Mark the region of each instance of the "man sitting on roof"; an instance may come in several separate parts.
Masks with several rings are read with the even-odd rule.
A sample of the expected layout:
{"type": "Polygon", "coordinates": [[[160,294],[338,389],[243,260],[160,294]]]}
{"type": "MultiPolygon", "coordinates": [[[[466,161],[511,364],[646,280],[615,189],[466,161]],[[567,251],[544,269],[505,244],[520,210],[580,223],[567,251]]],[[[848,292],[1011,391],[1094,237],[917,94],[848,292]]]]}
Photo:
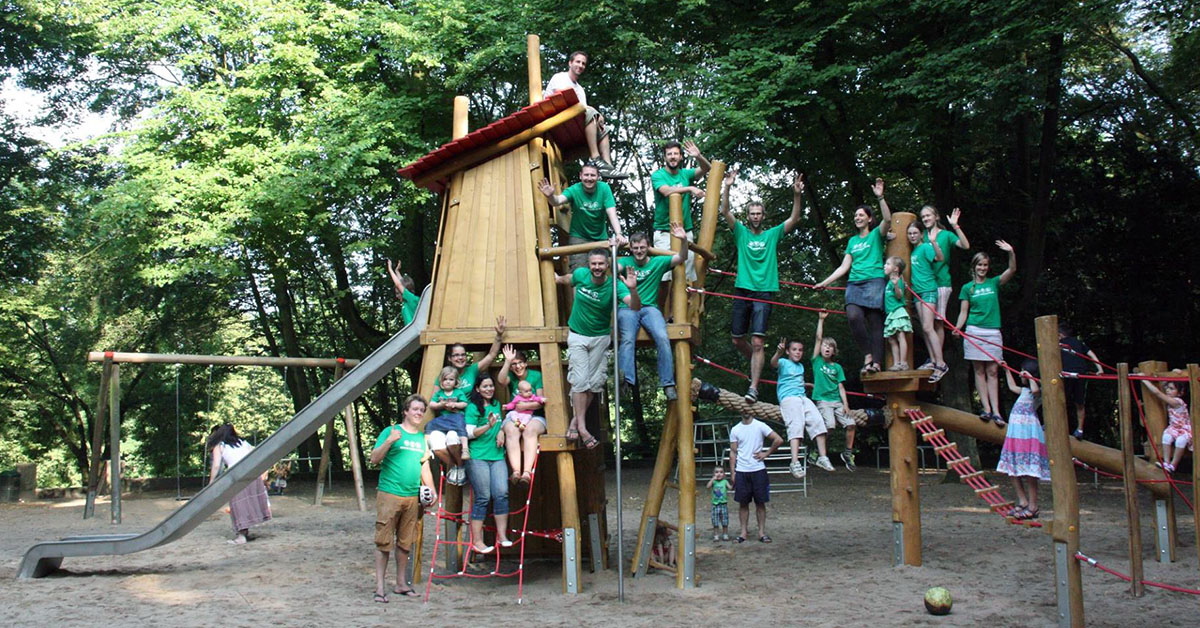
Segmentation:
{"type": "Polygon", "coordinates": [[[577,94],[579,103],[585,105],[585,134],[591,158],[589,163],[594,164],[603,178],[617,180],[629,178],[627,174],[617,172],[613,165],[610,150],[610,140],[604,117],[593,107],[588,106],[585,90],[577,81],[587,67],[588,55],[582,51],[575,51],[570,54],[568,61],[568,70],[554,74],[546,86],[543,94],[548,97],[555,93],[572,88],[577,94]]]}

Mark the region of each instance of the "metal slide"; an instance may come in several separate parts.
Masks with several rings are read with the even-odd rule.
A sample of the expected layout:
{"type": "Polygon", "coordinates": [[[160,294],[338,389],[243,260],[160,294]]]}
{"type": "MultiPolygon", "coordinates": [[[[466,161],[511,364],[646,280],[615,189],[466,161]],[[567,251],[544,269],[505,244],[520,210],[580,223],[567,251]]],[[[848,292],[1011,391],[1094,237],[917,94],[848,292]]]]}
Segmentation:
{"type": "Polygon", "coordinates": [[[377,349],[263,442],[242,460],[227,470],[159,524],[144,533],[69,537],[59,541],[37,543],[26,552],[17,574],[20,579],[41,577],[58,569],[64,557],[129,554],[157,547],[183,537],[225,504],[252,481],[256,481],[277,461],[286,455],[416,351],[420,346],[419,338],[428,318],[432,294],[429,285],[424,290],[414,320],[377,349]]]}

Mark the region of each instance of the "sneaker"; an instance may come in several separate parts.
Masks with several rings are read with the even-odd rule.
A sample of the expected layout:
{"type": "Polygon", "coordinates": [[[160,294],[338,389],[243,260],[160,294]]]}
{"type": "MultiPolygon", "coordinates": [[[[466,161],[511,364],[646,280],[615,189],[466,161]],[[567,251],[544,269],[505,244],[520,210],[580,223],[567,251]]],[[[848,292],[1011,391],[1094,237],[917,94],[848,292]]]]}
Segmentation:
{"type": "Polygon", "coordinates": [[[721,540],[724,541],[729,541],[730,539],[729,535],[727,533],[723,533],[721,536],[721,540]]]}
{"type": "Polygon", "coordinates": [[[744,400],[748,403],[752,404],[757,402],[758,400],[757,390],[753,387],[750,387],[744,396],[744,400]]]}
{"type": "Polygon", "coordinates": [[[720,537],[718,534],[714,534],[712,537],[713,542],[718,542],[720,541],[720,537]]]}
{"type": "Polygon", "coordinates": [[[593,164],[597,167],[599,175],[604,179],[617,180],[622,180],[630,178],[628,174],[617,171],[614,166],[598,158],[593,160],[593,164]]]}
{"type": "Polygon", "coordinates": [[[824,470],[832,472],[835,469],[827,456],[820,456],[815,463],[816,466],[824,470]]]}
{"type": "Polygon", "coordinates": [[[815,465],[819,457],[818,451],[814,450],[808,453],[807,457],[809,465],[815,465]]]}
{"type": "Polygon", "coordinates": [[[447,473],[447,482],[455,486],[462,486],[465,484],[466,476],[465,469],[461,466],[457,466],[450,469],[447,473]]]}
{"type": "Polygon", "coordinates": [[[675,386],[671,385],[663,387],[664,395],[668,401],[674,401],[678,399],[677,391],[675,386]]]}
{"type": "Polygon", "coordinates": [[[1176,471],[1176,467],[1170,463],[1163,463],[1162,468],[1168,473],[1173,473],[1176,471]]]}
{"type": "Polygon", "coordinates": [[[1083,436],[1083,433],[1081,429],[1077,429],[1071,434],[1074,438],[1082,440],[1083,436]]]}
{"type": "Polygon", "coordinates": [[[854,456],[855,452],[851,450],[845,450],[841,452],[840,456],[847,470],[853,472],[856,468],[854,462],[854,456]]]}
{"type": "Polygon", "coordinates": [[[793,476],[797,479],[803,479],[806,474],[806,470],[804,465],[801,462],[797,461],[790,464],[789,470],[793,476]]]}

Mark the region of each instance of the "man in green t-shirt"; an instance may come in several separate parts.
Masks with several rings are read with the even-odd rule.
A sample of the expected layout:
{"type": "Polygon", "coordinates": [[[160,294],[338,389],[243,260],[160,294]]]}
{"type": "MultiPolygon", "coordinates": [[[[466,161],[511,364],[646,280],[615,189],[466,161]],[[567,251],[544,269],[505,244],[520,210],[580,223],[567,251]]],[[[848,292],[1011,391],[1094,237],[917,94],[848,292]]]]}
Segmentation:
{"type": "MultiPolygon", "coordinates": [[[[623,246],[627,243],[622,233],[615,205],[615,200],[610,185],[599,180],[599,171],[596,165],[589,163],[582,166],[579,182],[570,186],[561,194],[557,194],[548,179],[543,178],[539,184],[539,189],[554,207],[569,206],[570,225],[568,240],[570,244],[591,243],[607,240],[612,244],[623,246]],[[612,230],[611,238],[606,227],[606,219],[612,230]]],[[[570,256],[570,269],[586,266],[588,254],[582,253],[570,256]]]]}
{"type": "Polygon", "coordinates": [[[764,345],[771,304],[779,290],[777,249],[782,238],[799,224],[804,186],[802,173],[796,173],[793,182],[793,206],[789,217],[781,224],[769,229],[764,229],[765,209],[761,202],[753,201],[747,206],[747,222],[744,224],[734,217],[729,207],[730,193],[738,175],[736,169],[732,169],[725,175],[720,212],[733,232],[737,251],[738,268],[735,286],[731,332],[733,345],[750,361],[750,385],[744,397],[749,404],[758,400],[757,388],[765,359],[764,345]],[[748,332],[751,337],[750,341],[745,340],[748,332]]]}
{"type": "Polygon", "coordinates": [[[487,372],[495,360],[499,353],[506,324],[506,317],[498,315],[495,327],[495,337],[486,355],[473,364],[468,364],[470,356],[464,344],[458,343],[450,345],[447,361],[449,365],[459,369],[459,378],[456,389],[465,391],[469,397],[479,372],[487,372]]]}
{"type": "Polygon", "coordinates": [[[684,243],[683,251],[671,255],[659,255],[651,256],[649,239],[645,233],[635,233],[630,240],[629,247],[632,255],[618,259],[618,269],[632,268],[638,282],[636,288],[642,307],[636,310],[620,306],[617,313],[618,335],[618,367],[624,382],[631,386],[636,384],[635,352],[638,329],[643,326],[656,344],[658,376],[660,384],[668,401],[677,400],[672,352],[663,315],[657,304],[657,296],[663,275],[686,260],[690,254],[685,231],[681,223],[671,223],[672,234],[684,243]]]}
{"type": "MultiPolygon", "coordinates": [[[[667,142],[664,146],[664,166],[652,173],[651,178],[655,204],[653,228],[653,247],[662,250],[672,250],[670,226],[669,199],[671,194],[679,193],[682,197],[682,220],[688,241],[694,242],[691,202],[702,200],[705,194],[703,189],[694,185],[695,181],[704,177],[710,168],[710,164],[695,144],[690,140],[682,144],[675,141],[667,142]],[[698,169],[682,168],[684,150],[698,162],[698,169]]],[[[686,263],[686,277],[689,282],[697,280],[693,259],[689,257],[686,263]]],[[[670,277],[664,276],[663,281],[668,281],[670,277]]],[[[661,296],[665,297],[665,290],[661,296]]]]}
{"type": "Polygon", "coordinates": [[[418,498],[423,485],[436,493],[428,460],[430,456],[420,427],[427,407],[424,397],[414,394],[406,398],[402,406],[403,416],[400,424],[386,427],[380,434],[370,455],[370,464],[382,464],[376,498],[377,513],[374,541],[376,546],[375,557],[376,590],[374,600],[383,603],[388,602],[385,579],[389,555],[394,546],[396,551],[397,582],[393,592],[400,595],[413,597],[417,595],[406,579],[406,572],[412,545],[420,540],[416,538],[417,523],[423,511],[418,498]]]}
{"type": "Polygon", "coordinates": [[[387,267],[388,273],[394,285],[397,297],[401,298],[401,315],[402,323],[405,327],[411,323],[420,301],[420,296],[416,293],[415,284],[411,277],[400,273],[400,261],[396,261],[394,267],[391,260],[387,260],[387,267]]]}
{"type": "Polygon", "coordinates": [[[631,268],[616,282],[609,275],[609,253],[603,249],[593,249],[588,255],[588,267],[576,269],[569,275],[556,275],[556,284],[574,286],[574,298],[568,323],[569,330],[567,355],[569,363],[568,380],[571,385],[571,402],[573,415],[566,436],[570,440],[578,440],[588,449],[594,449],[599,443],[586,428],[585,419],[587,410],[595,393],[602,392],[607,378],[607,364],[605,352],[611,344],[613,297],[614,283],[617,299],[633,310],[640,309],[641,304],[637,290],[636,274],[631,268]]]}

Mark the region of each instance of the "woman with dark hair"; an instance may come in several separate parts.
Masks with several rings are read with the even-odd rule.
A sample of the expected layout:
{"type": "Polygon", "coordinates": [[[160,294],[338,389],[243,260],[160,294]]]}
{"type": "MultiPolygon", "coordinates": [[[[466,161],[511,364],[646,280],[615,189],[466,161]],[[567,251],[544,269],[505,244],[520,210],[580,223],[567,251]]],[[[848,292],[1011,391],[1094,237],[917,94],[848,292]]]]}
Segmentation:
{"type": "MultiPolygon", "coordinates": [[[[230,501],[230,510],[233,526],[236,536],[228,543],[236,545],[245,544],[249,539],[249,528],[271,519],[270,507],[264,482],[256,479],[251,482],[230,501]]],[[[223,465],[227,468],[232,467],[253,451],[254,447],[240,437],[232,424],[227,423],[213,428],[206,445],[212,451],[212,462],[209,483],[215,481],[223,465]]]]}
{"type": "Polygon", "coordinates": [[[509,478],[505,457],[501,417],[501,406],[495,394],[495,382],[492,376],[485,371],[479,373],[473,387],[471,399],[464,416],[470,441],[470,459],[464,461],[474,496],[471,512],[471,549],[479,553],[491,553],[495,548],[484,543],[483,526],[490,503],[496,525],[496,542],[504,548],[513,545],[507,537],[508,527],[509,502],[508,498],[509,478]]]}
{"type": "Polygon", "coordinates": [[[853,219],[857,234],[850,238],[841,265],[815,287],[823,288],[849,273],[845,294],[846,312],[851,332],[860,348],[864,351],[864,362],[860,374],[874,373],[881,370],[880,362],[884,357],[884,343],[883,330],[884,316],[883,303],[886,280],[883,269],[886,236],[891,220],[890,209],[884,198],[884,181],[877,178],[872,188],[882,212],[882,222],[875,226],[872,209],[867,205],[860,205],[855,209],[853,219]]]}

